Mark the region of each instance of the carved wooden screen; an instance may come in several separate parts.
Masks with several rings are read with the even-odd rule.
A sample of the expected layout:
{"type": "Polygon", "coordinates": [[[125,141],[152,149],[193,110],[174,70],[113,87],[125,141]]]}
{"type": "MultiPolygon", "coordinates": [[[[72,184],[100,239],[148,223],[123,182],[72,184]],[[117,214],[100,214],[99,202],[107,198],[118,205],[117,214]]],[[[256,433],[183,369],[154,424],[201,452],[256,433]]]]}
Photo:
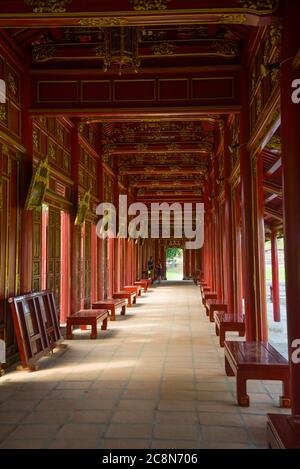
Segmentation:
{"type": "Polygon", "coordinates": [[[8,363],[15,360],[17,353],[17,348],[12,317],[8,311],[7,298],[12,295],[18,294],[20,278],[19,271],[20,249],[20,214],[19,210],[20,164],[19,160],[15,158],[15,151],[11,153],[6,145],[0,145],[0,248],[0,338],[4,339],[6,344],[6,354],[8,363]]]}
{"type": "Polygon", "coordinates": [[[49,353],[56,345],[62,341],[62,337],[58,325],[58,319],[53,292],[45,292],[32,293],[9,299],[18,345],[22,367],[32,367],[39,358],[49,353]]]}
{"type": "Polygon", "coordinates": [[[85,242],[84,251],[85,255],[84,256],[84,266],[83,264],[84,270],[84,307],[89,309],[91,302],[91,223],[86,221],[85,226],[85,235],[84,244],[85,242]]]}
{"type": "Polygon", "coordinates": [[[41,210],[34,210],[33,213],[33,268],[32,287],[33,291],[37,292],[41,290],[42,286],[42,278],[41,280],[42,272],[42,219],[41,210]]]}
{"type": "Polygon", "coordinates": [[[58,313],[60,309],[60,295],[61,273],[61,213],[59,209],[53,207],[49,207],[49,217],[47,239],[47,289],[54,293],[55,301],[58,313]]]}

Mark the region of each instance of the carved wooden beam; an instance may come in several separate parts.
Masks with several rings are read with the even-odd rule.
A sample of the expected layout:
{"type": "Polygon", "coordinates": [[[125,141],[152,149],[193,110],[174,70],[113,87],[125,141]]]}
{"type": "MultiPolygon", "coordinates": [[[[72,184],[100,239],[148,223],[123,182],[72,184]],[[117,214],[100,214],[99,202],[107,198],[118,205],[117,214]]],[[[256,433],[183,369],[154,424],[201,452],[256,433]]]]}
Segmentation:
{"type": "Polygon", "coordinates": [[[92,0],[77,1],[71,0],[18,0],[11,2],[0,2],[0,27],[60,27],[73,26],[102,27],[128,25],[135,25],[139,26],[146,25],[203,23],[208,24],[242,24],[256,26],[266,23],[277,10],[279,4],[278,0],[229,0],[225,5],[223,0],[206,0],[201,3],[201,8],[199,8],[199,2],[195,0],[186,0],[182,2],[175,0],[118,0],[118,12],[111,11],[111,2],[96,2],[92,0]]]}

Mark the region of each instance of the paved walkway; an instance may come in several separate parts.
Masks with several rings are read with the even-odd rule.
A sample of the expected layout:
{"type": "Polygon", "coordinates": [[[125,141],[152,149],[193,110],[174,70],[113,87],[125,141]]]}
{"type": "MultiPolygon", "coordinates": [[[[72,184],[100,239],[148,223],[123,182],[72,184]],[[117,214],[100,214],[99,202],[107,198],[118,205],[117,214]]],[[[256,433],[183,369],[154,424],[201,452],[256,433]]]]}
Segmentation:
{"type": "Polygon", "coordinates": [[[78,332],[77,340],[70,341],[68,350],[57,352],[54,357],[42,360],[41,370],[35,373],[10,372],[0,379],[0,448],[152,448],[159,449],[176,448],[180,449],[197,448],[265,448],[265,425],[267,412],[284,412],[277,408],[281,385],[273,382],[249,382],[251,407],[242,409],[235,404],[235,379],[226,377],[223,364],[223,351],[219,349],[213,325],[209,323],[201,306],[199,288],[188,282],[171,283],[166,281],[139,299],[137,306],[127,310],[127,315],[110,324],[107,332],[99,331],[99,339],[95,341],[85,340],[87,332],[78,332]]]}

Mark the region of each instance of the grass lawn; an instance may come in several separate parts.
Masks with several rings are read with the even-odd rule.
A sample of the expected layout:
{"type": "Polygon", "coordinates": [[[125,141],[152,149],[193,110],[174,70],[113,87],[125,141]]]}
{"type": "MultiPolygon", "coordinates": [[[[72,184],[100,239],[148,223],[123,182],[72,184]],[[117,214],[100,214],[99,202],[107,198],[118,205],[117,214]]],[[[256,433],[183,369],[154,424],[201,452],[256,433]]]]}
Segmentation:
{"type": "Polygon", "coordinates": [[[182,273],[180,273],[173,271],[168,271],[167,269],[167,276],[166,274],[167,280],[183,280],[183,278],[182,273]]]}
{"type": "MultiPolygon", "coordinates": [[[[266,281],[272,281],[272,270],[271,266],[266,266],[266,281]]],[[[281,282],[285,282],[285,271],[284,267],[280,267],[279,270],[279,281],[281,282]]]]}

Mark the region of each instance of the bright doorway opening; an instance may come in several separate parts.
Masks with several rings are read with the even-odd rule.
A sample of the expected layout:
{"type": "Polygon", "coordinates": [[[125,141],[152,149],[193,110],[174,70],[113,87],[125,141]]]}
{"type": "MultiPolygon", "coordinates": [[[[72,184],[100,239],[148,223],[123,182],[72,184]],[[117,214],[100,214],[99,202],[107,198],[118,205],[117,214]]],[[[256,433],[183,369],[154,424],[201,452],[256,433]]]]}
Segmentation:
{"type": "Polygon", "coordinates": [[[179,248],[167,248],[166,255],[166,279],[169,280],[183,280],[183,249],[179,248]]]}

